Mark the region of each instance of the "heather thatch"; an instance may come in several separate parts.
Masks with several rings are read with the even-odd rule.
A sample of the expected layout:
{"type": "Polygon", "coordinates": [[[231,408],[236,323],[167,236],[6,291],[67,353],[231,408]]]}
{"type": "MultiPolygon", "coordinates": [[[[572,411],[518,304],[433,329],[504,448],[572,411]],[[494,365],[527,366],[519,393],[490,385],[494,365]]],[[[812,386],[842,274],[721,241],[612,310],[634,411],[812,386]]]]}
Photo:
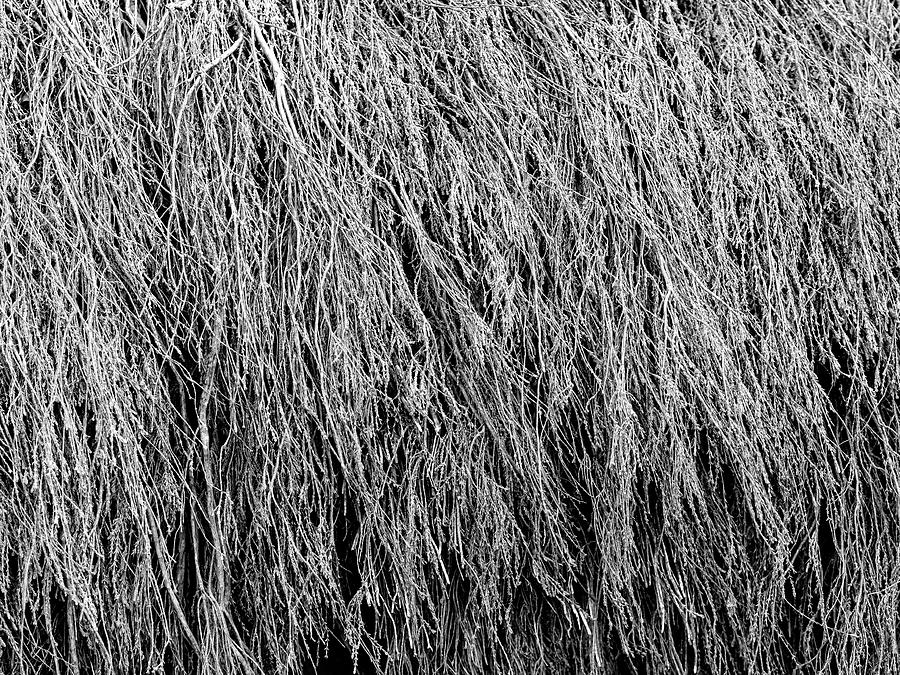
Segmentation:
{"type": "Polygon", "coordinates": [[[608,673],[900,673],[900,9],[895,0],[510,1],[310,0],[0,0],[0,671],[12,673],[350,673],[608,673]]]}

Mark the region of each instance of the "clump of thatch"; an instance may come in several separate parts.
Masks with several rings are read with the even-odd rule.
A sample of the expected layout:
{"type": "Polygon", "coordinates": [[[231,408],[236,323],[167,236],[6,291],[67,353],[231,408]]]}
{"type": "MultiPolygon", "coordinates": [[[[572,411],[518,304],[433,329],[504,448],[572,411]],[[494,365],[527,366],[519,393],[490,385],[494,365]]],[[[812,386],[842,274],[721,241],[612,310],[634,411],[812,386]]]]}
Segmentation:
{"type": "Polygon", "coordinates": [[[6,0],[0,10],[0,669],[8,673],[261,672],[510,673],[896,673],[900,668],[900,340],[900,8],[889,0],[541,2],[278,1],[6,0]]]}

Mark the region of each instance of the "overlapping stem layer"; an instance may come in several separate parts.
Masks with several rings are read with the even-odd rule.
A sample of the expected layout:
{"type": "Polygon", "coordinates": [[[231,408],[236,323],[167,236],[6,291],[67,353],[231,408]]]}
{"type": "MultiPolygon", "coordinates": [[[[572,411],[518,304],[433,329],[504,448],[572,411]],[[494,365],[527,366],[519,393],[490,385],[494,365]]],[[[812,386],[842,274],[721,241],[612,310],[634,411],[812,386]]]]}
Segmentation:
{"type": "Polygon", "coordinates": [[[412,1],[4,0],[0,10],[0,670],[12,673],[278,672],[493,673],[897,673],[900,580],[900,7],[886,0],[570,1],[412,1]]]}

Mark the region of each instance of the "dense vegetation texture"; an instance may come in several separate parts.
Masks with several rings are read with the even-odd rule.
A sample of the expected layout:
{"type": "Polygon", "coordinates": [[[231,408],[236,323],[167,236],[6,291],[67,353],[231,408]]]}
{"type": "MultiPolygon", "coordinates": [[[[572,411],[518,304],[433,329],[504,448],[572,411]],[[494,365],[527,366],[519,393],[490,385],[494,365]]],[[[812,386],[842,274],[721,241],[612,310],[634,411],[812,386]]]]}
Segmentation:
{"type": "Polygon", "coordinates": [[[900,661],[900,6],[888,0],[569,1],[227,0],[1,0],[0,19],[0,668],[4,673],[320,673],[459,674],[898,673],[900,661]]]}

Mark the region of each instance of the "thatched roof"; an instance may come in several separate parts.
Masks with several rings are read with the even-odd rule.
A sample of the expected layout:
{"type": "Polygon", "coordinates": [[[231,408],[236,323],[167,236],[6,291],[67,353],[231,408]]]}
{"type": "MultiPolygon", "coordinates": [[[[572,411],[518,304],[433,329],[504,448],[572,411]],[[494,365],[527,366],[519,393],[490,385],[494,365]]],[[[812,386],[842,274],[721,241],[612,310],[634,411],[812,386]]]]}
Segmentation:
{"type": "Polygon", "coordinates": [[[6,0],[0,8],[0,671],[14,673],[340,673],[356,664],[362,673],[900,673],[900,341],[900,7],[887,0],[611,2],[309,1],[6,0]]]}

